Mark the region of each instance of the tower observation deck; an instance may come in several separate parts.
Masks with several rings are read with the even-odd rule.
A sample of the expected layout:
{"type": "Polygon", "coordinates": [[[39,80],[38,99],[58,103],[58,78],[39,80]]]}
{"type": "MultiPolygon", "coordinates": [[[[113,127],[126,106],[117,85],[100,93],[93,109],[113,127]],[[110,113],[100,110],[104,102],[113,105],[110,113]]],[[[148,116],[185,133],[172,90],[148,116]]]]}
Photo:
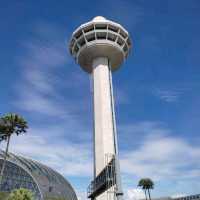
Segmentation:
{"type": "Polygon", "coordinates": [[[112,200],[116,199],[121,200],[123,195],[121,186],[120,169],[118,159],[118,154],[117,135],[115,117],[114,103],[112,83],[112,72],[118,69],[128,56],[131,47],[131,43],[129,33],[119,24],[112,21],[108,20],[101,16],[97,16],[91,21],[83,24],[74,31],[71,38],[69,47],[71,55],[73,56],[75,60],[82,68],[82,69],[90,74],[92,78],[93,92],[92,90],[94,113],[94,181],[92,182],[90,194],[87,196],[90,198],[100,200],[105,200],[107,199],[112,200]],[[108,196],[108,192],[112,189],[113,193],[108,196]]]}

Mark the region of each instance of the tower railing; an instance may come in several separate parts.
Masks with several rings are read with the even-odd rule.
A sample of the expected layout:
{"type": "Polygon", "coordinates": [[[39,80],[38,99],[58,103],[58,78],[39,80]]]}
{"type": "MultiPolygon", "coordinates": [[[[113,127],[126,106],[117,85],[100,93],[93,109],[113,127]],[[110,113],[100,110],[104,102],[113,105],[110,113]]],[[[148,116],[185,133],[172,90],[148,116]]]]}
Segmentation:
{"type": "Polygon", "coordinates": [[[115,158],[113,154],[111,158],[110,156],[112,155],[106,155],[106,160],[105,158],[106,163],[108,161],[107,165],[105,167],[99,174],[90,184],[88,187],[87,194],[88,198],[89,198],[93,199],[101,194],[116,184],[115,164],[115,158]]]}

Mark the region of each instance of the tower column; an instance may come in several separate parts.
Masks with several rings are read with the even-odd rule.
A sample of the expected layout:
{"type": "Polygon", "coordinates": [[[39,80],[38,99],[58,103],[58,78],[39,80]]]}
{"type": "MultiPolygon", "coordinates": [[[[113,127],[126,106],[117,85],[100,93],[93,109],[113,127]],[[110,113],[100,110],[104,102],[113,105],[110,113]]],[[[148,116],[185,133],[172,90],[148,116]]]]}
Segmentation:
{"type": "Polygon", "coordinates": [[[102,170],[105,166],[106,162],[105,158],[106,154],[115,154],[114,137],[113,126],[112,107],[111,100],[112,96],[110,84],[110,77],[109,79],[110,74],[109,67],[108,58],[104,57],[99,57],[94,59],[93,64],[93,83],[94,91],[93,89],[94,107],[94,130],[95,132],[94,136],[95,150],[94,154],[95,158],[95,175],[97,176],[102,170]]]}
{"type": "Polygon", "coordinates": [[[88,197],[92,200],[122,200],[122,194],[120,171],[118,155],[117,136],[114,107],[114,102],[112,84],[112,73],[118,69],[128,56],[131,46],[130,36],[126,29],[119,24],[110,20],[108,20],[101,16],[97,16],[93,20],[83,24],[74,31],[69,45],[70,52],[76,61],[82,68],[82,69],[90,74],[92,78],[93,88],[94,126],[94,179],[90,184],[88,188],[88,197]]]}

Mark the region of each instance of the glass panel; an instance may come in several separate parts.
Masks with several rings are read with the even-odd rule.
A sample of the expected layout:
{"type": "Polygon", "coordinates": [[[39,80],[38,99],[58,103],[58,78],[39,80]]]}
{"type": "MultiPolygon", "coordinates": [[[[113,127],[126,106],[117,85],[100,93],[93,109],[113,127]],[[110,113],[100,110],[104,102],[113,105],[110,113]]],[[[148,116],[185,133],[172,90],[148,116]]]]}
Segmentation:
{"type": "MultiPolygon", "coordinates": [[[[14,189],[16,189],[22,187],[31,190],[38,198],[38,200],[40,200],[40,194],[39,190],[31,176],[23,169],[17,165],[14,164],[8,161],[7,161],[1,184],[0,187],[0,191],[10,192],[11,191],[14,189]],[[36,187],[30,187],[34,185],[36,187]]],[[[0,171],[2,166],[3,160],[0,160],[0,171]]]]}

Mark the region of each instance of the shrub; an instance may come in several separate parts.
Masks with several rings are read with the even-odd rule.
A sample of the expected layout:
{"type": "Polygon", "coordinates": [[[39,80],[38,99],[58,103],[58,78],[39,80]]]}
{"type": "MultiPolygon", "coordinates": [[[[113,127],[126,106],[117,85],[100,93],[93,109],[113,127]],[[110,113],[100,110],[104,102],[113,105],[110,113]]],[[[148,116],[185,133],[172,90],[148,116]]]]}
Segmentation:
{"type": "Polygon", "coordinates": [[[26,189],[22,188],[14,190],[10,193],[10,194],[8,198],[8,200],[34,200],[34,197],[32,192],[26,189]]]}

